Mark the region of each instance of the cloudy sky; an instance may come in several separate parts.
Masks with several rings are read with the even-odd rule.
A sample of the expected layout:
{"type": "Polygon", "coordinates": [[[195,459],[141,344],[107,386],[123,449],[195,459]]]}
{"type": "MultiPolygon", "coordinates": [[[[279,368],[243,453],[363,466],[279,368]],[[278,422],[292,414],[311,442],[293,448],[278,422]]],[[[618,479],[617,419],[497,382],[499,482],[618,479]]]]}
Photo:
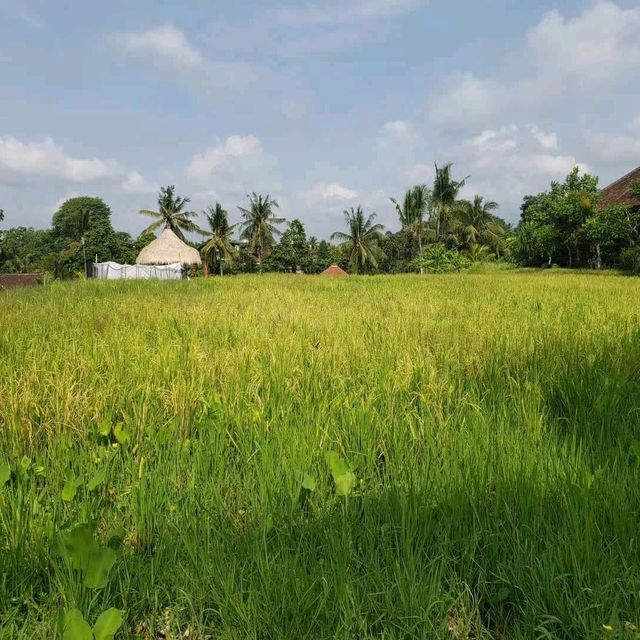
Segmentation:
{"type": "Polygon", "coordinates": [[[408,185],[433,179],[433,162],[453,162],[456,176],[470,175],[466,195],[479,193],[500,203],[502,217],[516,222],[522,195],[542,189],[578,164],[599,175],[603,185],[640,164],[640,7],[637,1],[579,2],[572,0],[451,0],[446,3],[433,0],[188,0],[126,0],[96,1],[0,0],[0,206],[7,214],[5,225],[47,226],[58,204],[68,197],[81,194],[101,196],[112,208],[116,227],[137,234],[148,221],[135,213],[140,207],[153,207],[158,186],[174,183],[198,211],[218,199],[237,220],[237,207],[253,189],[277,197],[285,218],[301,217],[310,232],[324,238],[342,225],[342,209],[360,204],[374,211],[388,228],[398,228],[388,196],[400,196],[408,185]]]}

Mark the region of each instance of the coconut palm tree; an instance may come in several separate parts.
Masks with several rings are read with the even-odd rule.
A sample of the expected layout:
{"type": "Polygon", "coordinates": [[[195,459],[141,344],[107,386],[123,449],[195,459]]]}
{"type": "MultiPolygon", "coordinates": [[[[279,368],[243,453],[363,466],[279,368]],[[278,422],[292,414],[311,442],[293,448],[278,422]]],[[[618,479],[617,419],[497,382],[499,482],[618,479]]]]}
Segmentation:
{"type": "Polygon", "coordinates": [[[235,255],[235,250],[231,242],[231,236],[236,225],[230,225],[228,221],[228,215],[220,203],[216,202],[214,207],[209,207],[203,213],[207,220],[211,231],[206,232],[210,237],[207,243],[203,246],[201,250],[204,260],[204,265],[205,277],[209,275],[209,265],[213,255],[215,259],[219,266],[221,276],[222,274],[222,264],[223,260],[232,261],[235,255]]]}
{"type": "Polygon", "coordinates": [[[459,208],[459,216],[463,229],[463,237],[468,249],[472,244],[484,244],[490,230],[490,223],[496,220],[492,212],[496,210],[499,205],[493,201],[485,201],[482,196],[476,195],[473,202],[465,201],[461,202],[459,208]]]}
{"type": "Polygon", "coordinates": [[[391,202],[394,204],[400,220],[402,228],[411,240],[417,239],[418,257],[422,252],[422,243],[424,232],[423,225],[425,216],[430,204],[430,193],[426,185],[417,185],[406,191],[402,207],[395,198],[390,198],[391,202]]]}
{"type": "Polygon", "coordinates": [[[198,216],[196,212],[184,210],[190,199],[180,197],[175,195],[175,185],[161,188],[158,198],[158,211],[142,209],[138,214],[157,218],[157,220],[147,227],[142,233],[143,234],[154,231],[163,225],[171,230],[184,241],[185,239],[182,231],[202,233],[204,232],[190,219],[198,216]]]}
{"type": "Polygon", "coordinates": [[[432,193],[432,199],[436,217],[436,241],[440,242],[443,238],[446,227],[450,218],[457,208],[458,203],[457,199],[460,191],[465,184],[468,176],[460,181],[453,180],[451,173],[452,163],[449,163],[440,168],[435,164],[435,175],[432,193]]]}
{"type": "Polygon", "coordinates": [[[341,240],[349,255],[349,261],[356,273],[362,273],[369,265],[375,269],[378,265],[378,260],[385,256],[379,245],[383,225],[373,223],[377,214],[373,213],[366,217],[361,206],[344,211],[345,219],[350,233],[336,232],[332,234],[331,239],[341,240]]]}
{"type": "Polygon", "coordinates": [[[249,249],[255,257],[260,270],[261,268],[263,255],[269,252],[275,242],[275,236],[281,235],[281,231],[275,226],[283,223],[286,219],[276,217],[274,209],[280,208],[277,201],[267,196],[258,195],[254,192],[248,196],[250,204],[249,208],[238,207],[244,219],[240,226],[240,235],[241,239],[248,241],[249,249]]]}

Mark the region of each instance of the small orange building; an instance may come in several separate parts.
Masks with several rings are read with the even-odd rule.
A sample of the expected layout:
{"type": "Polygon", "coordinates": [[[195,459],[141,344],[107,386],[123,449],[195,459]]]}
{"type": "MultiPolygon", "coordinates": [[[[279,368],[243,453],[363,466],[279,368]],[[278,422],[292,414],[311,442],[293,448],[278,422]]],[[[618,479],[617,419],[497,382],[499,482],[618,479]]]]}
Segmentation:
{"type": "Polygon", "coordinates": [[[321,273],[321,275],[333,276],[337,276],[341,277],[343,276],[347,276],[348,274],[336,264],[334,263],[321,273]]]}

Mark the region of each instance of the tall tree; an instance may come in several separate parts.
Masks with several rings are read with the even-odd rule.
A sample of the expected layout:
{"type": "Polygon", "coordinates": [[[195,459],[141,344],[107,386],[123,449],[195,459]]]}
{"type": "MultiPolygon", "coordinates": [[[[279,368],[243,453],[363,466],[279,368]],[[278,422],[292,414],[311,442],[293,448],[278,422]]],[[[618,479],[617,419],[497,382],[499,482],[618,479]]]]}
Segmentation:
{"type": "Polygon", "coordinates": [[[128,256],[127,247],[123,246],[123,240],[114,230],[111,223],[111,211],[101,198],[79,196],[66,200],[53,215],[51,234],[56,251],[63,254],[66,271],[64,275],[87,271],[87,261],[96,258],[101,261],[110,260],[121,261],[128,256]]]}
{"type": "Polygon", "coordinates": [[[373,223],[377,214],[373,213],[366,217],[361,206],[344,211],[345,219],[349,232],[334,232],[330,238],[341,240],[347,253],[349,262],[354,269],[356,273],[362,273],[369,267],[377,268],[379,259],[384,256],[380,247],[381,233],[384,228],[382,224],[373,223]]]}
{"type": "Polygon", "coordinates": [[[184,241],[185,239],[183,232],[191,232],[204,233],[191,219],[197,217],[198,213],[191,211],[186,211],[185,208],[190,201],[189,198],[177,196],[175,193],[175,185],[161,188],[158,198],[158,211],[143,209],[138,212],[141,215],[157,218],[157,220],[148,226],[142,233],[153,232],[162,226],[170,229],[184,241]]]}
{"type": "Polygon", "coordinates": [[[426,185],[417,185],[406,191],[402,205],[401,206],[395,198],[389,198],[395,207],[398,214],[403,231],[408,235],[411,241],[417,240],[418,255],[422,254],[423,228],[424,218],[427,212],[430,202],[431,195],[426,185]]]}
{"type": "Polygon", "coordinates": [[[202,251],[204,259],[204,265],[205,277],[209,272],[209,267],[214,262],[214,266],[218,266],[222,276],[222,264],[223,260],[232,261],[235,255],[235,250],[231,242],[231,236],[236,225],[230,225],[228,219],[228,215],[220,203],[216,202],[214,206],[209,208],[203,212],[206,218],[210,228],[210,232],[206,232],[211,236],[207,243],[203,246],[202,251]]]}
{"type": "Polygon", "coordinates": [[[441,167],[435,166],[435,175],[432,192],[432,198],[436,219],[436,242],[441,242],[445,234],[448,223],[452,215],[456,210],[458,203],[458,196],[460,191],[465,185],[468,176],[458,182],[452,178],[451,172],[453,164],[448,163],[441,167]]]}
{"type": "Polygon", "coordinates": [[[276,201],[268,196],[262,196],[254,192],[249,196],[249,208],[238,207],[244,219],[240,226],[241,238],[248,241],[249,249],[255,258],[259,269],[261,269],[263,256],[269,253],[275,242],[275,236],[280,236],[281,232],[276,225],[284,223],[285,219],[277,217],[274,210],[280,207],[276,201]]]}
{"type": "Polygon", "coordinates": [[[111,214],[110,208],[99,198],[83,196],[78,196],[66,200],[53,215],[52,222],[52,233],[61,246],[66,246],[72,242],[80,242],[82,237],[86,237],[89,231],[99,226],[107,226],[112,229],[110,220],[111,214]]]}
{"type": "Polygon", "coordinates": [[[525,196],[521,209],[521,222],[519,228],[524,222],[528,223],[525,233],[530,236],[533,228],[544,227],[539,233],[534,233],[540,238],[544,238],[544,242],[538,243],[544,249],[532,255],[530,264],[535,264],[544,259],[557,261],[560,265],[575,266],[584,266],[590,251],[590,243],[583,230],[583,226],[590,217],[597,214],[600,197],[597,185],[598,181],[597,177],[581,173],[576,166],[563,182],[552,182],[550,190],[533,196],[525,196]]]}

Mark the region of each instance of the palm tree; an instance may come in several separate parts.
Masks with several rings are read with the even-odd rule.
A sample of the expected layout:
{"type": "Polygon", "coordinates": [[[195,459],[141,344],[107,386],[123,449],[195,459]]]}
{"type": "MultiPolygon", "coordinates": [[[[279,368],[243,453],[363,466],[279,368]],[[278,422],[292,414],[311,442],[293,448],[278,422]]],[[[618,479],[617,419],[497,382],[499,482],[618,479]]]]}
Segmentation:
{"type": "Polygon", "coordinates": [[[472,245],[478,243],[484,244],[487,237],[490,233],[490,223],[495,220],[493,213],[499,206],[495,201],[484,201],[483,197],[476,195],[473,202],[465,201],[461,201],[459,209],[460,221],[463,226],[463,235],[468,249],[472,245]]]}
{"type": "Polygon", "coordinates": [[[451,174],[452,163],[449,163],[440,168],[435,164],[435,175],[432,193],[432,198],[436,216],[436,241],[439,242],[444,234],[444,230],[451,216],[454,212],[457,206],[457,200],[459,192],[465,184],[468,176],[460,181],[456,181],[452,179],[451,174]]]}
{"type": "Polygon", "coordinates": [[[362,273],[368,265],[377,268],[378,260],[384,256],[379,244],[381,238],[380,234],[384,227],[380,224],[373,224],[376,214],[372,213],[366,219],[361,205],[356,209],[344,210],[345,219],[350,233],[336,232],[332,234],[331,239],[342,240],[349,254],[349,260],[356,273],[362,273]]]}
{"type": "Polygon", "coordinates": [[[411,240],[416,237],[419,257],[422,253],[423,227],[424,217],[430,203],[430,193],[426,185],[417,185],[406,191],[402,207],[394,198],[389,198],[395,206],[397,212],[403,229],[411,240]]]}
{"type": "Polygon", "coordinates": [[[223,260],[232,261],[235,254],[235,250],[231,243],[231,236],[236,225],[230,225],[228,221],[228,215],[220,203],[216,202],[214,206],[209,208],[203,212],[209,224],[211,231],[206,233],[211,236],[207,243],[201,249],[204,259],[204,265],[205,277],[209,275],[209,267],[211,256],[214,253],[216,261],[219,263],[220,273],[222,276],[222,264],[223,260]]]}
{"type": "Polygon", "coordinates": [[[487,224],[483,234],[485,244],[491,248],[495,253],[498,260],[501,256],[501,251],[504,253],[505,248],[508,247],[506,243],[510,229],[509,226],[502,221],[497,219],[493,219],[487,224]]]}
{"type": "Polygon", "coordinates": [[[157,220],[147,227],[141,234],[153,232],[161,226],[171,229],[180,239],[185,240],[183,231],[204,233],[191,219],[199,215],[192,211],[184,211],[186,205],[190,202],[190,198],[183,198],[175,195],[175,185],[161,188],[158,198],[158,211],[141,209],[138,214],[157,218],[157,220]]]}
{"type": "Polygon", "coordinates": [[[248,196],[250,204],[249,208],[238,207],[244,219],[240,226],[240,238],[248,241],[249,248],[256,258],[259,270],[261,269],[263,255],[270,250],[275,242],[274,236],[280,236],[281,232],[275,225],[283,223],[286,219],[276,217],[274,212],[279,206],[276,200],[271,199],[269,195],[265,196],[259,195],[254,192],[248,196]]]}

